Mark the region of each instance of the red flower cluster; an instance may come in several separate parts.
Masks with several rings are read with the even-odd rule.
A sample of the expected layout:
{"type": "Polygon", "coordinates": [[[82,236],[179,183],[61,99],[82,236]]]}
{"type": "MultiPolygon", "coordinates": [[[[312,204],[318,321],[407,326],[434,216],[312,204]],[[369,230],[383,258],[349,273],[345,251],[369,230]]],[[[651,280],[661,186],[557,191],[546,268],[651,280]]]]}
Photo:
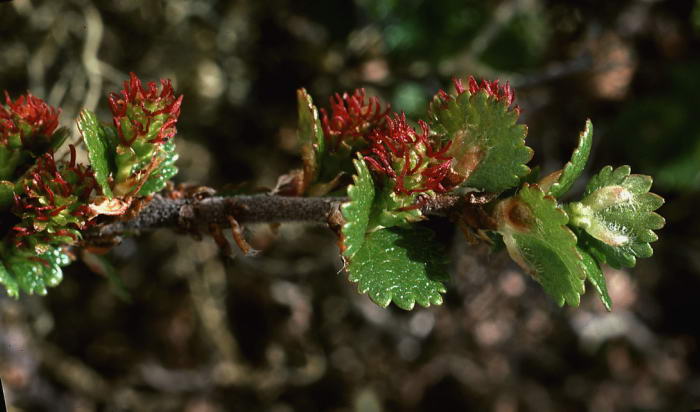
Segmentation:
{"type": "MultiPolygon", "coordinates": [[[[468,90],[471,95],[475,94],[481,91],[485,91],[490,96],[506,104],[509,108],[515,100],[515,93],[508,82],[504,85],[499,84],[499,80],[490,81],[482,79],[480,83],[471,75],[468,79],[468,85],[466,89],[461,79],[457,78],[452,79],[456,92],[458,96],[464,93],[468,90]]],[[[439,90],[438,93],[441,99],[445,102],[450,100],[451,96],[443,90],[439,90]]],[[[516,106],[512,109],[519,113],[520,111],[519,106],[516,106]]]]}
{"type": "Polygon", "coordinates": [[[400,115],[395,113],[393,117],[385,116],[385,127],[375,128],[368,138],[371,145],[366,152],[365,160],[371,168],[390,177],[396,181],[394,191],[398,194],[407,195],[429,191],[444,193],[450,189],[444,181],[448,174],[452,158],[445,155],[451,143],[449,143],[438,149],[437,144],[430,136],[429,124],[419,120],[420,134],[406,122],[406,117],[404,113],[400,115]]]}
{"type": "Polygon", "coordinates": [[[332,150],[337,150],[340,143],[346,138],[363,138],[372,130],[381,125],[386,115],[389,111],[389,107],[382,110],[380,100],[376,97],[366,98],[365,89],[357,89],[351,94],[345,93],[341,96],[338,92],[330,98],[331,116],[322,107],[322,124],[325,138],[330,145],[332,150]]]}
{"type": "Polygon", "coordinates": [[[77,230],[83,230],[88,224],[89,209],[87,205],[91,192],[98,187],[91,169],[76,163],[76,151],[74,146],[70,144],[70,159],[69,163],[57,166],[52,153],[46,153],[38,159],[35,167],[29,171],[24,181],[24,192],[22,196],[14,194],[15,212],[23,218],[30,217],[34,223],[29,225],[19,224],[14,227],[16,242],[16,246],[24,246],[24,238],[34,235],[40,235],[41,239],[33,239],[47,243],[54,237],[69,237],[76,241],[76,235],[66,228],[71,226],[77,230]]]}
{"type": "Polygon", "coordinates": [[[143,87],[141,81],[134,73],[130,73],[130,80],[124,82],[124,88],[119,94],[111,93],[108,100],[113,114],[113,120],[118,132],[122,144],[130,146],[139,138],[144,138],[150,143],[164,143],[173,137],[176,133],[175,125],[179,116],[183,96],[175,97],[173,88],[169,79],[162,79],[160,93],[155,82],[148,82],[147,89],[143,87]],[[162,122],[155,134],[151,127],[155,122],[162,122]]]}
{"type": "Polygon", "coordinates": [[[19,136],[19,143],[24,144],[26,138],[42,137],[47,140],[54,132],[58,126],[58,117],[61,110],[50,106],[40,98],[34,96],[30,93],[21,96],[14,101],[10,98],[8,93],[5,90],[5,102],[8,108],[0,105],[0,145],[7,145],[11,136],[15,135],[19,136]]]}

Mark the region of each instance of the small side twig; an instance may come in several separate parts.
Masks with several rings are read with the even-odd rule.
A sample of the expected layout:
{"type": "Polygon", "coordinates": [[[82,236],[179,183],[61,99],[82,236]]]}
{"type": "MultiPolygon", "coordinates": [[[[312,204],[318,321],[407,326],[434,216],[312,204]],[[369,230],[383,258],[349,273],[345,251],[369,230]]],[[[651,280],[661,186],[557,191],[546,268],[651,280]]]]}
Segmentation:
{"type": "Polygon", "coordinates": [[[226,216],[230,224],[233,238],[236,243],[246,256],[253,256],[257,254],[258,250],[254,249],[247,241],[243,233],[243,228],[233,216],[226,216]]]}

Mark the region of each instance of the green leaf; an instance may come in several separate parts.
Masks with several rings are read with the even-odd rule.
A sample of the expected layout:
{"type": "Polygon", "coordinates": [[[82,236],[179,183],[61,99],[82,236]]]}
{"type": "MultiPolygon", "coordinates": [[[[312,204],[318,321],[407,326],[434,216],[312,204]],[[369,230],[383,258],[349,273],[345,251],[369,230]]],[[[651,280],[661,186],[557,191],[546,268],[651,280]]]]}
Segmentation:
{"type": "Polygon", "coordinates": [[[301,151],[303,163],[304,177],[304,186],[305,191],[318,177],[320,164],[324,151],[325,142],[322,128],[317,109],[314,105],[311,97],[304,88],[297,89],[298,115],[298,137],[301,144],[301,151]]]}
{"type": "Polygon", "coordinates": [[[580,302],[580,295],[585,291],[584,282],[587,273],[581,256],[576,249],[577,238],[567,226],[568,218],[565,212],[558,207],[554,198],[548,196],[536,185],[525,184],[516,196],[504,200],[497,205],[495,213],[498,224],[498,232],[502,235],[510,257],[537,280],[549,295],[561,306],[566,303],[573,306],[578,306],[580,302]]]}
{"type": "Polygon", "coordinates": [[[120,183],[126,182],[132,177],[132,173],[140,161],[133,147],[122,145],[121,144],[116,147],[115,152],[116,175],[115,178],[117,184],[115,185],[118,195],[127,193],[132,188],[127,183],[126,188],[120,188],[120,183]],[[121,191],[125,193],[118,193],[121,191]]]}
{"type": "Polygon", "coordinates": [[[588,281],[593,285],[599,296],[606,310],[611,311],[612,309],[612,301],[608,293],[606,282],[606,280],[598,262],[594,258],[590,253],[578,247],[577,250],[582,259],[588,281]]]}
{"type": "Polygon", "coordinates": [[[374,180],[361,154],[357,153],[358,158],[353,161],[357,173],[353,176],[354,184],[348,185],[348,195],[351,200],[341,205],[341,212],[346,223],[342,226],[343,257],[350,258],[361,249],[363,243],[368,233],[384,228],[403,225],[409,222],[413,222],[423,219],[419,209],[401,210],[401,208],[412,205],[415,201],[415,196],[399,196],[394,193],[393,188],[390,184],[385,184],[383,190],[376,192],[374,180]]]}
{"type": "Polygon", "coordinates": [[[2,261],[0,261],[0,284],[4,285],[9,296],[16,298],[20,297],[19,296],[19,285],[17,281],[13,275],[7,269],[2,261]]]}
{"type": "Polygon", "coordinates": [[[525,125],[516,124],[518,116],[516,110],[511,110],[504,104],[482,92],[472,95],[466,92],[445,103],[437,96],[431,106],[432,126],[437,132],[446,136],[452,143],[446,155],[454,157],[451,167],[453,172],[467,179],[461,186],[471,187],[490,192],[500,192],[518,185],[523,177],[531,170],[525,165],[532,158],[533,150],[525,145],[527,130],[525,125]]]}
{"type": "Polygon", "coordinates": [[[438,305],[442,303],[441,293],[447,292],[443,282],[448,280],[444,251],[440,244],[435,241],[433,232],[426,228],[415,227],[409,228],[395,228],[378,230],[368,235],[362,247],[350,260],[348,268],[349,280],[358,283],[358,292],[367,294],[379,306],[386,307],[392,301],[399,307],[406,310],[411,310],[416,302],[425,307],[434,304],[438,305]]]}
{"type": "Polygon", "coordinates": [[[70,258],[59,249],[54,247],[50,247],[45,253],[36,255],[30,250],[11,249],[2,255],[2,260],[0,264],[0,281],[6,288],[8,295],[17,298],[20,291],[30,294],[46,295],[48,287],[53,287],[59,284],[63,277],[62,266],[66,266],[70,262],[70,258]]]}
{"type": "Polygon", "coordinates": [[[158,154],[163,159],[157,168],[151,173],[146,182],[141,188],[138,193],[139,196],[146,196],[161,191],[166,185],[168,181],[178,173],[178,168],[174,165],[179,156],[175,150],[175,143],[171,140],[162,145],[158,154]]]}
{"type": "Polygon", "coordinates": [[[608,245],[594,238],[582,229],[573,227],[574,230],[579,240],[579,244],[580,248],[589,252],[598,262],[607,264],[615,268],[632,267],[636,266],[636,257],[628,253],[625,253],[622,249],[608,245]]]}
{"type": "Polygon", "coordinates": [[[364,241],[375,196],[375,191],[374,182],[370,172],[361,154],[358,153],[357,158],[353,161],[357,174],[353,176],[354,184],[349,185],[347,190],[350,200],[341,206],[341,212],[346,223],[342,226],[342,239],[343,249],[342,254],[346,257],[351,257],[359,251],[364,241]]]}
{"type": "MultiPolygon", "coordinates": [[[[530,172],[521,178],[518,187],[522,186],[525,183],[533,184],[537,184],[541,174],[541,168],[540,166],[536,166],[532,168],[531,168],[530,172]]],[[[540,187],[542,187],[541,183],[540,182],[540,187]]]]}
{"type": "Polygon", "coordinates": [[[549,195],[556,197],[560,197],[569,191],[577,178],[581,175],[587,162],[592,146],[593,126],[591,121],[587,118],[585,129],[580,133],[578,144],[571,157],[570,161],[566,163],[563,169],[553,173],[543,179],[540,185],[549,195]]]}
{"type": "Polygon", "coordinates": [[[608,264],[617,268],[634,266],[638,257],[649,257],[654,253],[649,243],[659,239],[653,231],[664,227],[665,219],[653,211],[665,203],[662,197],[649,192],[652,182],[652,177],[630,173],[630,166],[623,166],[613,170],[612,166],[605,166],[588,184],[582,200],[566,205],[571,219],[570,224],[585,231],[587,236],[581,236],[581,243],[599,262],[608,264]]]}
{"type": "Polygon", "coordinates": [[[12,203],[14,199],[14,184],[9,181],[0,181],[0,211],[7,209],[12,203]]]}
{"type": "Polygon", "coordinates": [[[109,151],[110,143],[103,128],[94,113],[88,110],[83,110],[78,121],[78,127],[88,150],[88,156],[91,165],[94,171],[95,179],[102,189],[104,195],[111,199],[113,194],[109,184],[110,167],[114,154],[109,151]]]}

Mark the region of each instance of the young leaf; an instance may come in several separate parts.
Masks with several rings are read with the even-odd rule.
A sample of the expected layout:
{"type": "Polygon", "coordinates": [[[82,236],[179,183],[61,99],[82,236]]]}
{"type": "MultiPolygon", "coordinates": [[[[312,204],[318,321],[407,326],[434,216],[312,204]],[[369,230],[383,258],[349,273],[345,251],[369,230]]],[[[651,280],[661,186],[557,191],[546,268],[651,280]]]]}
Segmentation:
{"type": "Polygon", "coordinates": [[[319,117],[317,108],[314,106],[312,98],[305,89],[302,88],[297,90],[298,114],[299,118],[298,129],[298,137],[301,143],[301,147],[304,175],[304,181],[303,185],[304,189],[308,188],[312,182],[316,180],[318,176],[320,164],[320,160],[324,152],[325,141],[322,126],[319,117]]]}
{"type": "Polygon", "coordinates": [[[342,226],[342,240],[343,248],[342,252],[343,256],[350,258],[360,250],[364,241],[375,196],[375,191],[374,182],[370,172],[361,154],[358,154],[358,158],[353,161],[357,174],[353,176],[354,184],[349,185],[347,190],[350,201],[345,203],[341,207],[341,212],[346,223],[342,226]]]}
{"type": "Polygon", "coordinates": [[[556,197],[560,197],[569,191],[577,178],[581,175],[587,162],[592,146],[593,126],[591,120],[587,119],[584,130],[580,133],[577,147],[573,152],[570,161],[566,163],[562,169],[551,174],[542,179],[540,186],[549,195],[556,197]]]}
{"type": "Polygon", "coordinates": [[[587,273],[581,257],[576,248],[577,238],[567,226],[568,218],[565,212],[557,206],[555,199],[548,196],[536,185],[525,184],[516,196],[504,200],[497,205],[496,214],[498,225],[498,232],[502,234],[509,254],[513,260],[542,285],[546,292],[561,306],[565,303],[576,307],[580,302],[580,295],[585,291],[584,282],[587,273]]]}
{"type": "Polygon", "coordinates": [[[83,110],[78,121],[78,128],[82,136],[88,150],[88,157],[94,172],[95,179],[102,189],[104,195],[111,199],[113,194],[109,184],[110,168],[110,162],[112,162],[113,154],[109,151],[110,144],[103,128],[94,113],[88,110],[83,110]]]}
{"type": "Polygon", "coordinates": [[[650,257],[654,252],[649,243],[657,240],[657,236],[653,231],[664,227],[665,219],[653,211],[659,208],[665,201],[659,196],[649,192],[653,178],[644,175],[630,174],[630,166],[623,166],[613,170],[612,166],[606,166],[595,176],[590,181],[580,202],[573,202],[566,207],[571,217],[571,225],[581,228],[589,236],[582,236],[582,245],[586,248],[602,263],[607,263],[616,268],[635,266],[636,257],[650,257]]]}
{"type": "Polygon", "coordinates": [[[526,164],[532,158],[533,150],[525,145],[527,126],[516,124],[518,111],[509,109],[507,105],[482,91],[475,94],[464,93],[446,101],[437,96],[431,106],[432,124],[434,129],[452,141],[451,146],[446,155],[454,158],[451,166],[452,172],[467,178],[462,185],[490,192],[500,192],[516,186],[530,170],[526,164]]]}
{"type": "Polygon", "coordinates": [[[412,310],[416,302],[425,307],[434,304],[438,305],[442,303],[441,293],[447,292],[443,283],[448,280],[444,251],[439,244],[433,240],[434,233],[427,228],[414,227],[409,229],[401,228],[382,229],[368,234],[361,249],[351,258],[348,268],[349,280],[358,283],[358,292],[367,294],[379,306],[386,307],[392,301],[399,307],[406,310],[412,310]]]}
{"type": "Polygon", "coordinates": [[[174,165],[179,156],[175,150],[175,145],[172,140],[170,140],[162,145],[157,155],[163,159],[156,169],[151,173],[147,180],[141,188],[138,193],[139,196],[146,196],[160,191],[165,187],[167,182],[178,173],[178,168],[174,165]]]}

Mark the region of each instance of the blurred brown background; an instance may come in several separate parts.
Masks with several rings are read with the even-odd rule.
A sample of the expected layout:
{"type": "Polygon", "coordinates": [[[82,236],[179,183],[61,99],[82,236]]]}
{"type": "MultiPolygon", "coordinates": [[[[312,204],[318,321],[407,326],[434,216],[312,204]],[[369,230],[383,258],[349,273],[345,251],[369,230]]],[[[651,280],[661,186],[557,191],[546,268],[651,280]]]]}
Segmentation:
{"type": "Polygon", "coordinates": [[[641,261],[634,270],[606,270],[615,310],[607,314],[590,289],[579,309],[557,307],[503,255],[471,247],[449,225],[438,223],[442,238],[450,242],[453,280],[443,306],[411,311],[377,308],[344,279],[332,233],[320,226],[285,225],[275,237],[266,226],[252,227],[251,237],[267,249],[257,258],[222,259],[211,238],[200,242],[163,230],[127,240],[108,256],[131,296],[130,303],[117,298],[108,281],[79,261],[67,268],[65,280],[45,297],[24,297],[19,302],[0,295],[0,373],[10,405],[17,411],[425,411],[689,411],[700,406],[700,353],[697,343],[700,307],[700,220],[695,213],[700,196],[700,124],[697,119],[700,88],[700,0],[631,0],[562,2],[542,0],[465,1],[461,0],[229,1],[201,0],[16,0],[0,4],[0,87],[15,96],[28,90],[63,109],[63,124],[72,124],[81,107],[95,109],[104,121],[109,121],[105,95],[118,89],[130,70],[149,81],[168,76],[185,97],[177,140],[180,172],[175,181],[218,186],[246,181],[262,186],[273,186],[277,176],[300,164],[295,138],[295,89],[306,86],[321,106],[333,92],[363,87],[413,116],[423,115],[429,97],[456,75],[506,79],[515,87],[537,163],[547,172],[559,167],[568,157],[587,116],[594,120],[596,138],[589,175],[605,164],[625,164],[656,177],[654,190],[668,199],[661,212],[668,220],[653,258],[641,261]]]}

